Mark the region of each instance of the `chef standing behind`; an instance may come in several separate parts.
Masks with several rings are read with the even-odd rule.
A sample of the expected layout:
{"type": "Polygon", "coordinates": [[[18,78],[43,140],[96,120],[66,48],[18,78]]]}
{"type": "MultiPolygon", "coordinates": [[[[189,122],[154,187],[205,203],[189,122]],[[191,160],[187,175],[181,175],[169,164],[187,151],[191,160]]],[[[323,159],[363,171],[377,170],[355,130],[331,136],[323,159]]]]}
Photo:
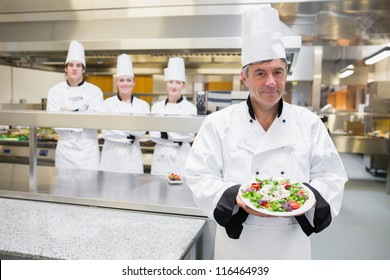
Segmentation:
{"type": "MultiPolygon", "coordinates": [[[[182,175],[184,175],[185,168],[185,164],[190,147],[189,143],[194,136],[194,133],[154,132],[150,132],[151,139],[156,143],[154,151],[151,169],[151,174],[158,175],[166,175],[171,172],[182,175]]],[[[183,59],[178,57],[169,58],[168,67],[164,69],[164,74],[168,96],[166,99],[155,103],[152,107],[151,114],[172,115],[197,115],[197,110],[195,105],[185,99],[182,95],[182,91],[185,87],[185,64],[183,59]]]]}
{"type": "MultiPolygon", "coordinates": [[[[103,94],[100,88],[92,84],[85,81],[83,77],[86,67],[84,48],[78,41],[72,41],[69,46],[68,52],[65,65],[66,80],[57,84],[49,89],[47,100],[47,111],[60,111],[81,112],[94,111],[99,104],[103,101],[103,94]]],[[[55,166],[59,168],[69,168],[98,170],[99,164],[99,151],[97,133],[96,129],[68,128],[55,128],[59,135],[59,139],[57,143],[55,155],[55,166]]]]}
{"type": "MultiPolygon", "coordinates": [[[[136,173],[144,173],[141,147],[139,141],[145,134],[145,131],[113,130],[102,130],[105,142],[104,143],[101,157],[100,170],[110,171],[136,173]]],[[[116,85],[118,90],[118,94],[107,99],[103,102],[101,111],[111,113],[142,114],[147,114],[151,111],[149,105],[146,101],[139,99],[133,95],[133,89],[135,85],[135,80],[131,58],[126,54],[122,54],[117,57],[116,85]]]]}
{"type": "Polygon", "coordinates": [[[344,187],[347,177],[341,160],[325,127],[318,116],[305,108],[283,102],[287,72],[286,56],[281,33],[281,26],[277,10],[268,5],[244,14],[242,25],[242,80],[249,90],[248,99],[243,103],[233,105],[207,116],[198,133],[187,159],[186,180],[193,193],[194,201],[209,217],[217,222],[214,259],[311,259],[311,251],[309,235],[313,232],[318,233],[329,225],[332,218],[340,212],[344,187]],[[295,217],[275,217],[263,214],[251,209],[244,204],[239,195],[239,186],[256,178],[265,179],[270,178],[288,178],[295,181],[308,183],[315,194],[317,204],[303,215],[295,217]]]}

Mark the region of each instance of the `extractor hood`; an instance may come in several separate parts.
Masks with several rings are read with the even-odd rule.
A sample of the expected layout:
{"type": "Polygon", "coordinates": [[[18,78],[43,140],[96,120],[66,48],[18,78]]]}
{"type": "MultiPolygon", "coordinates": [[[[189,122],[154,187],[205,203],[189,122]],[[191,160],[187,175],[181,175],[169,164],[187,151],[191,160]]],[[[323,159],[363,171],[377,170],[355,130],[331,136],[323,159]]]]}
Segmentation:
{"type": "MultiPolygon", "coordinates": [[[[71,40],[81,41],[86,46],[87,64],[87,73],[112,73],[115,68],[115,57],[122,52],[130,54],[135,62],[135,70],[139,73],[161,73],[166,64],[168,56],[179,55],[186,59],[186,68],[194,73],[237,73],[240,68],[240,49],[241,17],[244,11],[258,6],[261,1],[255,0],[238,1],[234,0],[196,0],[132,1],[120,0],[116,1],[96,0],[42,0],[38,1],[24,0],[0,1],[0,64],[62,72],[68,45],[71,40]]],[[[318,0],[278,1],[266,1],[279,10],[281,20],[293,31],[302,37],[302,46],[324,47],[322,62],[344,65],[343,60],[357,61],[360,57],[351,57],[351,47],[358,46],[364,47],[381,46],[389,42],[390,34],[390,0],[367,0],[363,1],[347,0],[339,1],[318,0]]],[[[297,51],[296,45],[290,41],[294,32],[286,32],[286,45],[289,59],[293,70],[297,51]]]]}
{"type": "MultiPolygon", "coordinates": [[[[70,10],[56,11],[51,4],[51,10],[46,11],[44,6],[29,13],[21,5],[19,13],[0,14],[0,64],[52,71],[63,72],[64,63],[68,46],[71,40],[77,40],[84,44],[86,51],[87,73],[100,74],[109,74],[115,72],[117,54],[126,53],[132,56],[135,71],[139,74],[162,74],[169,56],[180,56],[185,58],[187,74],[238,74],[241,67],[240,53],[241,49],[241,19],[243,11],[255,5],[252,4],[189,5],[184,1],[182,6],[175,2],[176,6],[162,5],[162,7],[138,7],[139,15],[129,8],[84,10],[70,10]]],[[[301,37],[296,35],[287,25],[283,25],[283,33],[290,73],[294,68],[295,62],[301,46],[301,37]]],[[[93,2],[102,5],[109,5],[102,1],[93,2]]],[[[75,7],[80,3],[75,1],[75,7]]]]}

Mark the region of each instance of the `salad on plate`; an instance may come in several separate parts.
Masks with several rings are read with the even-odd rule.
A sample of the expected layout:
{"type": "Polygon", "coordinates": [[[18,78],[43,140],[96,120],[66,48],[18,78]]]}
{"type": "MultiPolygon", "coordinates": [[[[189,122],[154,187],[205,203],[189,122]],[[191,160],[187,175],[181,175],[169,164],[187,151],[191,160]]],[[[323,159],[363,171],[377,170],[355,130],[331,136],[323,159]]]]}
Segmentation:
{"type": "Polygon", "coordinates": [[[179,174],[171,172],[172,173],[168,173],[167,178],[168,182],[172,184],[181,184],[183,181],[182,176],[179,174]]]}
{"type": "Polygon", "coordinates": [[[308,210],[314,205],[315,201],[314,195],[310,189],[298,182],[293,182],[286,178],[279,179],[275,178],[261,179],[256,178],[254,181],[242,185],[240,189],[240,194],[244,203],[252,209],[262,213],[274,216],[293,216],[302,214],[308,210]]]}

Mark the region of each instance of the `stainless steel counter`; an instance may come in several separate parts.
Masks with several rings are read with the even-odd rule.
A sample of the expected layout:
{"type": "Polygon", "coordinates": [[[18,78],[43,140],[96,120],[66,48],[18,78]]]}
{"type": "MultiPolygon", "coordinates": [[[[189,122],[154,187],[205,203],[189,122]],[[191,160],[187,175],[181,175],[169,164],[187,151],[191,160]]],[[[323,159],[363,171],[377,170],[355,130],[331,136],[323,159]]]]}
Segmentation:
{"type": "MultiPolygon", "coordinates": [[[[163,217],[167,216],[200,219],[206,222],[196,246],[196,258],[203,259],[213,259],[215,228],[215,222],[208,220],[196,206],[193,201],[191,192],[185,183],[178,185],[170,185],[164,176],[159,176],[147,174],[133,174],[97,171],[79,170],[63,170],[47,166],[37,166],[37,188],[31,188],[29,182],[29,165],[0,163],[0,197],[7,198],[14,198],[20,200],[29,200],[35,202],[54,202],[64,205],[94,206],[100,209],[130,210],[131,212],[148,213],[163,217]]],[[[81,207],[79,211],[84,211],[81,207]]]]}
{"type": "Polygon", "coordinates": [[[334,135],[331,136],[336,148],[339,153],[355,153],[369,155],[383,155],[387,156],[387,169],[386,192],[390,195],[390,148],[389,139],[377,137],[362,136],[334,135]]]}
{"type": "Polygon", "coordinates": [[[82,170],[62,170],[54,167],[42,166],[38,166],[38,183],[36,189],[30,189],[29,184],[29,167],[25,165],[0,163],[0,196],[5,197],[57,202],[125,209],[162,213],[196,216],[204,217],[204,215],[195,205],[192,199],[192,194],[185,183],[178,185],[170,185],[167,181],[164,176],[159,176],[147,174],[134,174],[110,172],[82,170]]]}
{"type": "Polygon", "coordinates": [[[389,155],[389,139],[377,137],[361,136],[356,136],[342,135],[332,134],[331,137],[334,143],[336,148],[339,153],[349,153],[372,154],[380,154],[389,155]]]}

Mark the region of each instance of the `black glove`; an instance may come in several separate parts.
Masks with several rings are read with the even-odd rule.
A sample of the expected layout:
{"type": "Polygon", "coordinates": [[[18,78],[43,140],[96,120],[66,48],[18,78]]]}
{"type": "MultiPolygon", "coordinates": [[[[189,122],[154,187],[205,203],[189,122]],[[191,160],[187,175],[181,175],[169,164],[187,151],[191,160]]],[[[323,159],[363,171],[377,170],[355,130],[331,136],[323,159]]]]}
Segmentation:
{"type": "Polygon", "coordinates": [[[237,195],[239,191],[240,186],[241,185],[237,184],[225,190],[223,194],[217,204],[213,214],[214,218],[219,225],[224,227],[228,236],[233,239],[239,239],[241,233],[243,229],[243,224],[246,220],[249,214],[242,208],[239,208],[238,212],[233,215],[233,211],[235,204],[237,195]]]}
{"type": "Polygon", "coordinates": [[[131,135],[128,135],[130,136],[126,136],[128,137],[126,138],[130,140],[130,144],[133,144],[135,140],[135,136],[131,135]]]}
{"type": "Polygon", "coordinates": [[[296,219],[299,224],[306,235],[309,236],[313,233],[318,233],[320,232],[330,225],[332,220],[330,204],[326,201],[318,191],[307,183],[302,183],[310,189],[311,189],[315,196],[316,200],[315,210],[314,215],[314,228],[310,223],[305,215],[295,216],[296,219]]]}

